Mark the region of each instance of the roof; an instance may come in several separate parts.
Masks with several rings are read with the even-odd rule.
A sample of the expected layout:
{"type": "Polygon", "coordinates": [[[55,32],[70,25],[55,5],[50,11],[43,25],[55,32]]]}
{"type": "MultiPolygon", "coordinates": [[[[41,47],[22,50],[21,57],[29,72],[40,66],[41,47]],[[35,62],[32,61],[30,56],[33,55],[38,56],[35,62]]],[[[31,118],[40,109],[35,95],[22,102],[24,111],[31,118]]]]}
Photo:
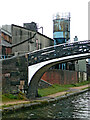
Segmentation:
{"type": "Polygon", "coordinates": [[[1,32],[3,32],[11,37],[12,37],[11,33],[10,33],[2,28],[1,27],[1,32]]]}
{"type": "MultiPolygon", "coordinates": [[[[28,30],[33,32],[35,32],[27,28],[20,26],[13,24],[12,25],[12,26],[19,27],[19,28],[28,30]]],[[[55,41],[53,39],[45,35],[38,32],[36,32],[36,33],[41,35],[53,41],[55,41]]]]}

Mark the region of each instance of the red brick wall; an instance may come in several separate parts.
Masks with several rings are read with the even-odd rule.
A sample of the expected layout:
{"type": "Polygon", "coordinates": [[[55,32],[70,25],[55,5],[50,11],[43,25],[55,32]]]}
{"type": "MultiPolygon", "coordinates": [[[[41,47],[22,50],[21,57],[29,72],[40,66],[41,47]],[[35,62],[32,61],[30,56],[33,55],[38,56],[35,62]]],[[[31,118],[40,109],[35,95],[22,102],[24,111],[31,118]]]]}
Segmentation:
{"type": "Polygon", "coordinates": [[[12,53],[12,49],[10,48],[6,48],[6,55],[8,55],[12,53]]]}
{"type": "MultiPolygon", "coordinates": [[[[8,42],[8,43],[12,43],[12,38],[4,33],[2,31],[1,36],[3,41],[4,40],[8,42]]],[[[12,53],[12,49],[10,48],[5,47],[5,52],[3,52],[7,55],[11,54],[12,53]]]]}
{"type": "Polygon", "coordinates": [[[7,41],[7,42],[12,43],[12,38],[4,33],[1,33],[2,38],[7,41]]]}
{"type": "Polygon", "coordinates": [[[44,74],[41,79],[46,81],[52,84],[73,84],[78,82],[78,79],[77,74],[79,74],[75,71],[62,70],[58,70],[54,69],[55,70],[49,70],[46,72],[44,74]]]}

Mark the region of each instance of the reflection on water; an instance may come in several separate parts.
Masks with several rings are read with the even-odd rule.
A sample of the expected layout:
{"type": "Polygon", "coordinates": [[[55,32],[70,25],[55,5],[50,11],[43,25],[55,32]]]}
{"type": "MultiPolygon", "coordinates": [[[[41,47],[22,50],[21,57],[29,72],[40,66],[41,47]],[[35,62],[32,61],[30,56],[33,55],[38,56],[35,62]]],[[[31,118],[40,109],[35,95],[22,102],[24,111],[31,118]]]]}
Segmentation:
{"type": "Polygon", "coordinates": [[[54,118],[52,119],[56,118],[54,119],[67,118],[85,118],[85,120],[86,120],[86,118],[90,119],[90,91],[86,92],[80,95],[68,98],[68,99],[58,101],[52,104],[50,104],[46,106],[35,109],[30,110],[28,109],[29,110],[15,112],[14,114],[4,115],[3,118],[25,118],[29,119],[31,118],[40,119],[49,118],[47,119],[54,118]]]}

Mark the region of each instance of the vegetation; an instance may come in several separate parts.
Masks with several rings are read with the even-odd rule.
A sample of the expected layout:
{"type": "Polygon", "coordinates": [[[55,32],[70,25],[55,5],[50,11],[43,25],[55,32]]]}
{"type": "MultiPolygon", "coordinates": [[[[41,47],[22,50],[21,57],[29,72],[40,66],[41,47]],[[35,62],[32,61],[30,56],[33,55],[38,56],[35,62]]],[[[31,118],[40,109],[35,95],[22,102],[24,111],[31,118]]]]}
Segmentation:
{"type": "Polygon", "coordinates": [[[26,99],[23,93],[21,92],[20,91],[17,95],[9,94],[3,94],[2,97],[2,102],[14,101],[21,100],[25,100],[26,99]]]}
{"type": "Polygon", "coordinates": [[[77,87],[85,85],[90,84],[90,79],[89,81],[79,82],[81,83],[76,83],[75,86],[77,87]]]}
{"type": "Polygon", "coordinates": [[[57,84],[53,85],[51,86],[53,87],[50,87],[42,89],[38,89],[38,92],[39,96],[43,97],[44,96],[45,96],[59,92],[65,91],[69,89],[71,87],[77,87],[85,85],[90,84],[90,81],[85,81],[83,82],[69,85],[55,85],[57,84]]]}
{"type": "MultiPolygon", "coordinates": [[[[67,90],[71,87],[78,87],[83,85],[90,84],[90,79],[89,81],[85,81],[80,83],[68,85],[61,85],[55,84],[50,87],[42,89],[38,89],[38,93],[40,97],[46,96],[52,94],[59,92],[66,91],[67,90]]],[[[22,100],[26,100],[26,98],[24,94],[25,93],[20,92],[16,95],[10,94],[3,94],[2,97],[2,102],[15,101],[22,100]]]]}

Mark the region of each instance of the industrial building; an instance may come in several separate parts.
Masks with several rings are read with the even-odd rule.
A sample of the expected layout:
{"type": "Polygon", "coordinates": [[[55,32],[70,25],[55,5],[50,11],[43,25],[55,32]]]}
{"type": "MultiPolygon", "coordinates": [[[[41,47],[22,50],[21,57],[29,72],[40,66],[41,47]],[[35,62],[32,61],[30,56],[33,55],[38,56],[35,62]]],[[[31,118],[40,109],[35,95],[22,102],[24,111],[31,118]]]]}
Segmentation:
{"type": "MultiPolygon", "coordinates": [[[[53,39],[50,38],[38,32],[38,29],[36,23],[32,22],[33,23],[28,23],[22,24],[25,26],[21,27],[23,26],[13,25],[15,24],[7,25],[2,25],[1,32],[1,41],[5,43],[7,42],[7,44],[6,44],[8,47],[8,51],[11,51],[6,53],[8,54],[4,54],[2,51],[2,55],[5,55],[6,58],[6,55],[16,55],[23,54],[25,53],[34,51],[40,49],[54,45],[54,43],[53,39]],[[11,40],[6,40],[6,34],[8,39],[9,38],[11,40]]],[[[4,52],[7,51],[5,47],[4,52]]]]}

